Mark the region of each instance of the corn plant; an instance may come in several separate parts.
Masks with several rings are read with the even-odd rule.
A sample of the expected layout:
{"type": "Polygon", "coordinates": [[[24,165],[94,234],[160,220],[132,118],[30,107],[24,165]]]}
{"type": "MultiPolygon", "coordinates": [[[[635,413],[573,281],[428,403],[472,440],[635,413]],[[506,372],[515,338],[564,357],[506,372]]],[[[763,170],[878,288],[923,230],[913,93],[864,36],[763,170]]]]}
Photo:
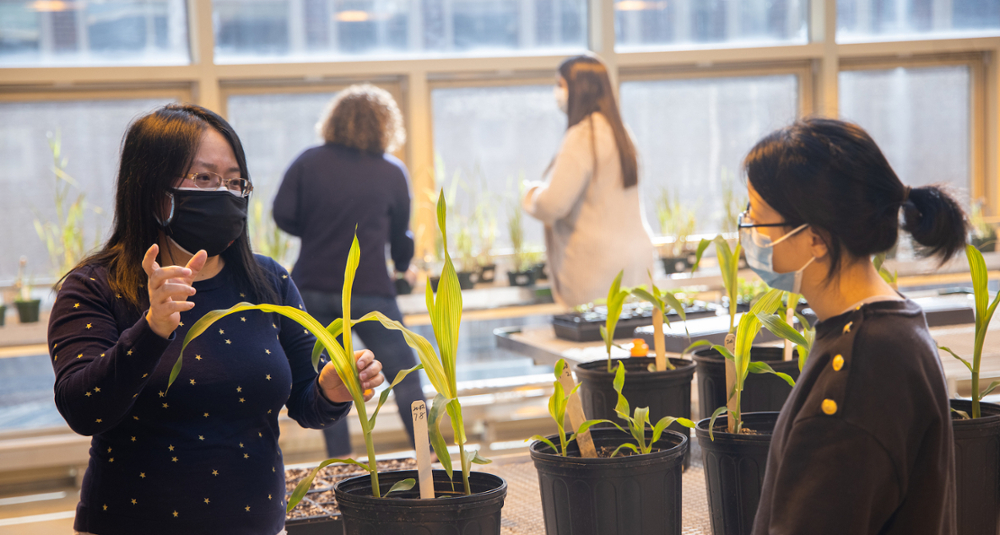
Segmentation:
{"type": "Polygon", "coordinates": [[[605,342],[608,358],[607,363],[607,369],[608,373],[612,373],[612,368],[611,349],[613,345],[614,333],[621,314],[624,302],[630,292],[626,289],[621,289],[621,280],[623,276],[623,270],[615,278],[609,291],[606,305],[607,307],[606,325],[600,327],[600,332],[602,337],[605,342]]]}
{"type": "MultiPolygon", "coordinates": [[[[625,420],[631,435],[638,443],[634,444],[628,442],[624,443],[614,450],[611,457],[615,456],[623,449],[628,449],[637,454],[647,454],[651,453],[653,445],[658,442],[663,432],[675,421],[685,427],[694,428],[695,424],[690,419],[667,416],[661,418],[654,426],[649,419],[649,407],[636,407],[632,416],[629,416],[630,410],[629,403],[622,393],[625,377],[625,368],[623,363],[619,362],[613,384],[618,397],[615,411],[619,418],[625,420]],[[645,436],[647,427],[652,427],[652,435],[651,439],[647,444],[645,436]]],[[[626,432],[620,425],[614,424],[621,432],[626,432]]]]}
{"type": "MultiPolygon", "coordinates": [[[[763,325],[760,317],[773,314],[781,304],[782,290],[770,290],[753,305],[748,313],[742,315],[737,330],[735,340],[735,352],[730,352],[725,346],[713,345],[704,340],[697,342],[691,346],[709,345],[727,359],[734,362],[736,374],[734,385],[728,399],[736,398],[731,421],[730,433],[739,433],[742,429],[742,421],[740,405],[746,379],[749,373],[761,374],[768,373],[779,376],[793,387],[795,382],[788,374],[774,371],[766,362],[751,362],[750,352],[752,344],[763,325]]],[[[722,406],[715,410],[711,417],[709,430],[712,440],[715,421],[718,416],[727,411],[727,406],[722,406]]]]}
{"type": "Polygon", "coordinates": [[[692,267],[692,273],[697,270],[703,254],[709,245],[715,243],[717,257],[724,285],[729,301],[730,326],[729,332],[734,333],[736,312],[739,290],[738,268],[741,247],[738,242],[734,248],[730,248],[728,243],[722,235],[718,235],[712,240],[702,239],[696,251],[696,259],[692,267]]]}
{"type": "MultiPolygon", "coordinates": [[[[364,435],[368,457],[368,465],[352,459],[327,459],[315,468],[294,490],[287,505],[289,512],[302,499],[320,469],[332,463],[345,463],[358,465],[370,473],[373,496],[380,497],[380,492],[372,432],[379,412],[388,397],[390,391],[410,373],[422,368],[423,364],[399,372],[391,384],[381,393],[377,406],[369,419],[354,354],[350,331],[352,323],[350,316],[352,287],[360,257],[360,248],[355,235],[348,256],[342,298],[342,305],[346,315],[325,327],[305,311],[295,307],[266,304],[239,303],[228,309],[208,312],[191,327],[183,341],[181,352],[168,378],[168,391],[182,369],[184,351],[190,342],[202,334],[214,323],[224,317],[239,312],[257,310],[267,313],[276,313],[297,322],[317,338],[312,357],[313,367],[318,370],[322,350],[326,350],[338,375],[350,394],[355,405],[364,435]],[[337,339],[344,333],[348,333],[343,337],[343,346],[337,339]]],[[[389,491],[408,490],[414,486],[415,480],[407,479],[396,483],[389,491]]],[[[365,316],[357,321],[372,321],[378,319],[375,312],[365,316]]]]}
{"type": "Polygon", "coordinates": [[[537,440],[546,444],[558,455],[566,457],[568,445],[580,435],[597,423],[606,422],[606,420],[588,420],[582,423],[579,428],[572,435],[567,438],[565,431],[565,423],[566,411],[569,399],[581,385],[576,384],[570,392],[566,392],[559,380],[563,373],[566,363],[564,359],[559,359],[555,365],[554,374],[556,379],[553,384],[554,390],[549,399],[548,408],[550,414],[556,424],[561,448],[557,446],[547,438],[540,435],[535,435],[526,440],[537,440]]]}
{"type": "MultiPolygon", "coordinates": [[[[650,290],[641,287],[633,288],[632,294],[650,303],[654,306],[653,315],[662,315],[662,321],[657,321],[654,317],[654,341],[662,340],[663,334],[663,322],[670,326],[668,311],[671,308],[676,311],[684,323],[687,333],[686,314],[684,307],[674,295],[669,292],[661,292],[655,284],[651,273],[648,273],[650,278],[650,290]]],[[[673,370],[676,368],[670,363],[669,359],[665,359],[665,366],[667,370],[673,370]]],[[[660,346],[658,342],[657,351],[660,351],[660,346]]]]}
{"type": "Polygon", "coordinates": [[[693,208],[688,208],[679,200],[677,195],[671,196],[666,188],[661,188],[657,197],[654,202],[661,232],[665,236],[670,236],[674,238],[674,242],[668,248],[670,257],[677,257],[685,253],[687,249],[687,238],[696,232],[697,220],[696,213],[693,208]]]}
{"type": "MultiPolygon", "coordinates": [[[[803,328],[803,332],[799,332],[784,319],[781,314],[756,314],[762,325],[773,334],[796,345],[798,356],[798,367],[801,372],[815,339],[815,330],[804,316],[795,310],[794,315],[803,328]]],[[[798,294],[791,294],[786,292],[789,307],[793,307],[798,300],[798,294]]]]}
{"type": "Polygon", "coordinates": [[[972,411],[971,418],[981,418],[981,400],[1000,385],[1000,381],[994,381],[984,390],[980,391],[980,367],[983,348],[989,324],[1000,301],[1000,292],[990,304],[989,300],[988,279],[987,268],[982,254],[974,245],[966,245],[966,251],[973,284],[975,303],[975,335],[973,359],[972,364],[947,347],[938,347],[961,361],[970,370],[972,381],[972,411]]]}

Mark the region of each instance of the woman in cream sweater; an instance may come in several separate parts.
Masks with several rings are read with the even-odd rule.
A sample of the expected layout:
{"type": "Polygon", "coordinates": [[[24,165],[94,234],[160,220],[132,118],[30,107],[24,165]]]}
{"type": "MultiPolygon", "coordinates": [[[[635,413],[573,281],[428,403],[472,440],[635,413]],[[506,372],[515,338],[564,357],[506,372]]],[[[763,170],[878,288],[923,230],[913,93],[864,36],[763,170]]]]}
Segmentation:
{"type": "Polygon", "coordinates": [[[631,286],[648,282],[647,271],[652,269],[654,254],[650,231],[639,199],[637,157],[635,147],[621,119],[606,68],[600,60],[592,56],[578,56],[566,60],[558,67],[556,99],[568,118],[568,128],[560,149],[547,174],[547,181],[529,186],[522,202],[526,212],[544,223],[548,261],[552,276],[554,297],[562,304],[572,307],[604,297],[618,272],[624,270],[622,285],[631,286]]]}

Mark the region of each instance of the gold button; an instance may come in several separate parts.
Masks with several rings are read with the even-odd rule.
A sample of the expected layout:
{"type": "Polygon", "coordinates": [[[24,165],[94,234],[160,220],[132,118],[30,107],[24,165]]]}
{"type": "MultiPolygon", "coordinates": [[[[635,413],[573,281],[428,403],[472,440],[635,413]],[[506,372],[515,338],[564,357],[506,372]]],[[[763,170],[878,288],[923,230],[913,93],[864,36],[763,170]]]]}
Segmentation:
{"type": "Polygon", "coordinates": [[[835,371],[840,371],[844,364],[844,360],[842,355],[836,355],[832,362],[832,366],[835,371]]]}
{"type": "Polygon", "coordinates": [[[828,415],[832,415],[836,413],[837,409],[837,405],[835,401],[831,399],[825,399],[822,403],[822,409],[824,413],[828,415]]]}

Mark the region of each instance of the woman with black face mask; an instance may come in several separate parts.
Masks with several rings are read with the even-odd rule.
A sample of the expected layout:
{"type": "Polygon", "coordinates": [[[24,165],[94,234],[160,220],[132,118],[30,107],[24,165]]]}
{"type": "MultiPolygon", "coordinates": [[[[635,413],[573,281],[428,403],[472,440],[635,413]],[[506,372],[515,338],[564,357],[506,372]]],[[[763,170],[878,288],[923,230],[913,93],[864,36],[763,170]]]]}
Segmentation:
{"type": "MultiPolygon", "coordinates": [[[[188,329],[208,311],[228,308],[241,301],[303,307],[299,293],[285,270],[269,258],[252,255],[246,228],[248,198],[252,190],[242,146],[231,126],[217,114],[195,105],[167,105],[133,122],[125,136],[117,182],[114,231],[105,246],[65,276],[50,317],[48,343],[56,376],[55,402],[72,430],[93,437],[90,461],[84,478],[74,528],[79,533],[106,535],[133,533],[240,533],[272,535],[284,532],[284,470],[278,442],[278,413],[287,405],[289,416],[305,428],[324,428],[344,417],[351,407],[349,395],[330,363],[315,372],[310,361],[315,338],[295,323],[275,314],[252,311],[223,318],[185,349],[185,365],[168,393],[167,381],[188,329]]],[[[355,354],[366,390],[382,384],[381,364],[367,351],[355,354]]]]}

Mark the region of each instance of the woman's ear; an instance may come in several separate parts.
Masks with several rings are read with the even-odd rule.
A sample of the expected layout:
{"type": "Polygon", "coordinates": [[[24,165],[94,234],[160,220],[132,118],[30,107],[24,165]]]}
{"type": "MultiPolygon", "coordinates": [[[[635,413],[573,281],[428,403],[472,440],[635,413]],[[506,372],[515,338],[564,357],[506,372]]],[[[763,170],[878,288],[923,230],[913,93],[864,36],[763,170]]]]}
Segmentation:
{"type": "Polygon", "coordinates": [[[822,230],[819,230],[809,225],[805,230],[810,239],[810,251],[813,257],[820,261],[826,258],[829,252],[829,248],[828,243],[831,238],[830,234],[822,230]]]}

